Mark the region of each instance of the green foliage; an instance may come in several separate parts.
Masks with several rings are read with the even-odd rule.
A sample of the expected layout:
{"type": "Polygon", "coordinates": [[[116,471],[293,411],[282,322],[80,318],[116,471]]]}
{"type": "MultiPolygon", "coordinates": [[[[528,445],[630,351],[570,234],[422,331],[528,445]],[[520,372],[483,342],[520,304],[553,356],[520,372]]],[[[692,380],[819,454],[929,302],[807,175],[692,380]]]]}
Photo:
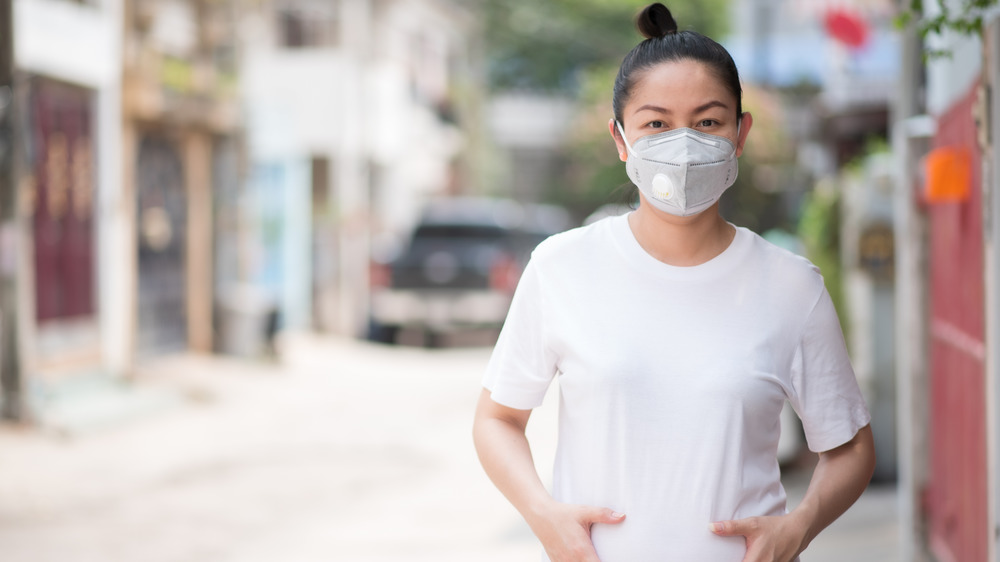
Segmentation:
{"type": "MultiPolygon", "coordinates": [[[[950,3],[958,5],[950,6],[948,0],[936,0],[938,11],[937,15],[929,17],[925,14],[925,5],[924,0],[908,0],[908,4],[901,11],[895,21],[897,27],[902,28],[914,22],[918,34],[923,39],[932,34],[939,35],[947,30],[963,35],[981,35],[983,24],[982,15],[985,10],[996,5],[1000,0],[965,0],[950,3]]],[[[934,50],[925,52],[925,57],[949,57],[951,53],[946,50],[934,50]]]]}
{"type": "Polygon", "coordinates": [[[795,160],[796,150],[786,130],[786,98],[779,92],[745,83],[743,105],[753,118],[753,124],[739,162],[739,174],[735,184],[726,192],[720,203],[720,212],[730,221],[760,233],[776,228],[794,230],[794,225],[790,216],[797,211],[794,198],[789,194],[802,191],[807,183],[795,160]]]}
{"type": "Polygon", "coordinates": [[[612,116],[611,102],[612,86],[618,66],[616,62],[590,68],[581,74],[580,86],[578,96],[580,109],[574,122],[568,125],[572,130],[566,155],[567,171],[565,184],[552,190],[547,199],[566,206],[582,217],[604,204],[621,202],[622,198],[628,198],[630,181],[620,160],[608,128],[608,123],[612,116]]]}
{"type": "Polygon", "coordinates": [[[819,186],[807,195],[798,227],[798,234],[805,247],[807,256],[821,271],[828,291],[844,326],[847,326],[842,270],[840,256],[840,201],[839,192],[831,186],[819,186]]]}
{"type": "MultiPolygon", "coordinates": [[[[483,18],[488,75],[491,88],[495,90],[525,89],[576,94],[581,84],[582,75],[597,67],[619,63],[624,56],[641,38],[633,24],[635,15],[649,2],[645,0],[477,0],[483,18]]],[[[691,29],[717,37],[725,32],[724,25],[728,18],[728,0],[683,0],[666,3],[683,29],[691,29]]]]}

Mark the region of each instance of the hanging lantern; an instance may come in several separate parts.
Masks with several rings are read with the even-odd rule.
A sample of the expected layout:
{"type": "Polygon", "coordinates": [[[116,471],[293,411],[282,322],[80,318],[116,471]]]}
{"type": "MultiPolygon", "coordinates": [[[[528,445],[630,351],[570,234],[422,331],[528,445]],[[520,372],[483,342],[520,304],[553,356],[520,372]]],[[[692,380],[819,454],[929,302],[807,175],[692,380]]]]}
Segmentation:
{"type": "Polygon", "coordinates": [[[958,147],[942,147],[930,151],[925,158],[925,178],[924,195],[927,203],[932,204],[962,202],[967,201],[971,193],[971,171],[972,161],[970,153],[966,148],[958,147]]]}

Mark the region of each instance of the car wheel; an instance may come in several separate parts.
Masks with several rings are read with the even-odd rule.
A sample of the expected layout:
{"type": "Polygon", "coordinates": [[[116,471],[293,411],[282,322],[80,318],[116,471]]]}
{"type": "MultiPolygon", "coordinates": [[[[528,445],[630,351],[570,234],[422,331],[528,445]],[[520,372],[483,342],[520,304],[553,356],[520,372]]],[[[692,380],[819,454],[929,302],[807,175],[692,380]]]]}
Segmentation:
{"type": "Polygon", "coordinates": [[[367,339],[372,342],[390,344],[395,344],[400,328],[396,326],[380,324],[372,320],[369,324],[368,335],[367,339]]]}
{"type": "Polygon", "coordinates": [[[424,347],[430,349],[440,348],[444,346],[444,336],[442,333],[432,330],[424,330],[424,347]]]}

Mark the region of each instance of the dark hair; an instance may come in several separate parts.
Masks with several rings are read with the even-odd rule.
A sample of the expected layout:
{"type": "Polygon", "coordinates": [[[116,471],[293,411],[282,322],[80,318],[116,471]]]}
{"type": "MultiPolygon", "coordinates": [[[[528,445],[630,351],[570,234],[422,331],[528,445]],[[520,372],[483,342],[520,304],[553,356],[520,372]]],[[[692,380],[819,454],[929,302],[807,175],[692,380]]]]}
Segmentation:
{"type": "Polygon", "coordinates": [[[742,115],[742,90],[736,65],[727,50],[714,40],[694,31],[678,31],[677,23],[668,8],[661,3],[653,3],[644,8],[636,18],[636,27],[646,39],[633,48],[624,58],[615,81],[613,95],[613,108],[615,120],[622,124],[622,112],[631,94],[636,74],[661,63],[689,59],[703,63],[715,74],[732,93],[736,99],[737,116],[742,115]]]}

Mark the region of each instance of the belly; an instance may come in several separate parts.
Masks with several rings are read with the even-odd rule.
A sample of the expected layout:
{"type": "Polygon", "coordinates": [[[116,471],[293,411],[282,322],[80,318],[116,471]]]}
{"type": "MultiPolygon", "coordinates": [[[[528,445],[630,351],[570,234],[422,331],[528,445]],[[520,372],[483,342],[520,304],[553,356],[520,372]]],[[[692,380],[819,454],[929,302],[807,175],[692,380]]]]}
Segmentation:
{"type": "Polygon", "coordinates": [[[651,528],[638,522],[627,520],[619,525],[595,525],[592,530],[592,537],[599,559],[603,562],[630,562],[645,561],[668,562],[741,562],[746,554],[745,538],[741,537],[719,537],[709,532],[707,523],[696,525],[690,522],[670,528],[651,528]]]}

